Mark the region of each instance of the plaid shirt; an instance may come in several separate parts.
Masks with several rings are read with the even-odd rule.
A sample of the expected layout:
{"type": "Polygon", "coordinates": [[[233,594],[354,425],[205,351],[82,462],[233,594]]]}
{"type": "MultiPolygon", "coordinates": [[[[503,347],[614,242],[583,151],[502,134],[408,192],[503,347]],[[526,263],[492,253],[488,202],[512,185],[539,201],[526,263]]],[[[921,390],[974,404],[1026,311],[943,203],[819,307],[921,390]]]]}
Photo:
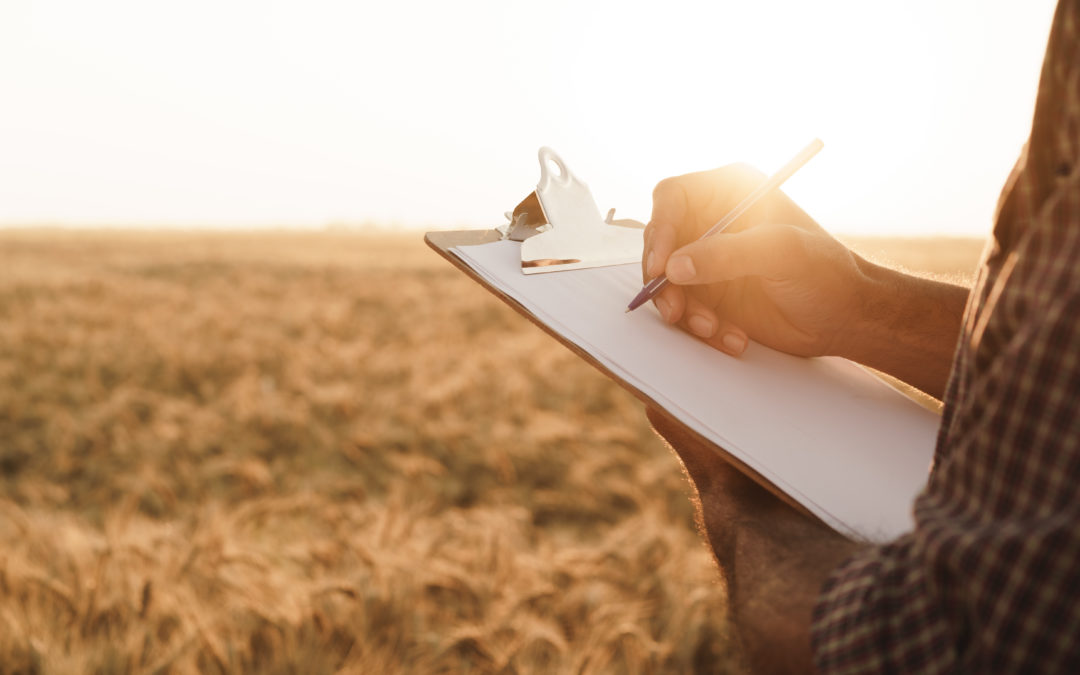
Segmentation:
{"type": "Polygon", "coordinates": [[[824,586],[814,613],[813,638],[817,666],[821,672],[1080,672],[1080,166],[1080,0],[1059,1],[1041,77],[1031,137],[1003,193],[985,260],[970,297],[948,387],[934,465],[928,484],[915,503],[916,529],[888,545],[868,548],[836,569],[824,586]]]}

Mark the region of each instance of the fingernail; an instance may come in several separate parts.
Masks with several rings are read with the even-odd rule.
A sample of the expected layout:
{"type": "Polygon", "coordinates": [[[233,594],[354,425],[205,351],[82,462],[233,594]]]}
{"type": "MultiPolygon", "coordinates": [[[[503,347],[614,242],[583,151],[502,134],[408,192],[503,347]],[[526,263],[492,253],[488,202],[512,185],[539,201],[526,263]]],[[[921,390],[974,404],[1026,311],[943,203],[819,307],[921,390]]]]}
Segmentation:
{"type": "Polygon", "coordinates": [[[713,323],[708,318],[698,315],[693,315],[688,320],[688,325],[691,331],[696,335],[703,338],[708,338],[712,336],[715,331],[713,323]]]}
{"type": "Polygon", "coordinates": [[[667,266],[667,275],[669,280],[676,283],[681,283],[693,280],[696,275],[696,271],[692,259],[686,255],[679,255],[669,259],[667,266]]]}
{"type": "Polygon", "coordinates": [[[647,274],[651,277],[655,277],[656,274],[653,268],[654,264],[654,253],[650,250],[647,256],[646,263],[646,270],[647,274]]]}
{"type": "Polygon", "coordinates": [[[670,305],[665,299],[661,298],[656,298],[655,303],[658,309],[665,321],[670,321],[670,305]]]}
{"type": "Polygon", "coordinates": [[[733,355],[739,355],[746,349],[746,338],[740,334],[734,333],[727,333],[722,338],[721,342],[727,352],[733,355]]]}

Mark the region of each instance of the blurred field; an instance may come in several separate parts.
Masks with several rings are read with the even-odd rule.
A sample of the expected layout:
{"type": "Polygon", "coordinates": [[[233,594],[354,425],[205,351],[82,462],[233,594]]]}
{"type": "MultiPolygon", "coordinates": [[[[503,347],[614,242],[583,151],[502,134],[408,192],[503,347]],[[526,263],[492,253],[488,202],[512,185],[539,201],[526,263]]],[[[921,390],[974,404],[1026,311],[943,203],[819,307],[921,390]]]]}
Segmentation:
{"type": "MultiPolygon", "coordinates": [[[[650,430],[637,402],[429,251],[416,233],[121,233],[0,230],[0,673],[185,673],[202,672],[335,673],[730,672],[737,669],[724,618],[724,595],[694,527],[689,492],[677,463],[650,430]]],[[[967,240],[855,240],[858,249],[915,269],[948,275],[971,274],[981,245],[967,240]]]]}

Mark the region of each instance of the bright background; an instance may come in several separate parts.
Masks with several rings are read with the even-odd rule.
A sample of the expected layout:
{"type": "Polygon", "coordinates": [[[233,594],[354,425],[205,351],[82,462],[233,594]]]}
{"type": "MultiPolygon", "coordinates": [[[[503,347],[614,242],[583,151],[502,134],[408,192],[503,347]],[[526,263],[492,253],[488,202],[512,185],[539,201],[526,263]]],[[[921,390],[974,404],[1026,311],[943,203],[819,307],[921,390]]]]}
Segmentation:
{"type": "Polygon", "coordinates": [[[247,226],[320,226],[365,223],[417,227],[496,224],[537,181],[536,149],[549,144],[590,184],[602,210],[616,205],[620,215],[648,219],[651,187],[664,176],[745,160],[770,173],[817,135],[827,148],[788,184],[788,191],[828,228],[845,233],[978,234],[987,232],[998,192],[1026,137],[1054,0],[767,1],[655,2],[548,0],[542,3],[505,0],[293,1],[4,0],[0,6],[0,224],[247,226]]]}

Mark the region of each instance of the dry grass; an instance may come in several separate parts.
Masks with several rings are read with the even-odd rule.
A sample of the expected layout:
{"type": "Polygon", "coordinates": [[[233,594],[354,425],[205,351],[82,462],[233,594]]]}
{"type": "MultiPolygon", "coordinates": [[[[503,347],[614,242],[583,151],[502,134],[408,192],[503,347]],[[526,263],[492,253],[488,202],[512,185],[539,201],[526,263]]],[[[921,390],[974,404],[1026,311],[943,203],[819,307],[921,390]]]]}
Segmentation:
{"type": "MultiPolygon", "coordinates": [[[[423,247],[418,236],[352,233],[137,233],[0,231],[0,673],[727,672],[735,669],[724,613],[724,597],[694,527],[688,491],[677,464],[650,431],[637,402],[423,247]]],[[[911,267],[947,274],[973,264],[975,247],[952,242],[964,265],[919,261],[927,243],[873,243],[911,267]]]]}

